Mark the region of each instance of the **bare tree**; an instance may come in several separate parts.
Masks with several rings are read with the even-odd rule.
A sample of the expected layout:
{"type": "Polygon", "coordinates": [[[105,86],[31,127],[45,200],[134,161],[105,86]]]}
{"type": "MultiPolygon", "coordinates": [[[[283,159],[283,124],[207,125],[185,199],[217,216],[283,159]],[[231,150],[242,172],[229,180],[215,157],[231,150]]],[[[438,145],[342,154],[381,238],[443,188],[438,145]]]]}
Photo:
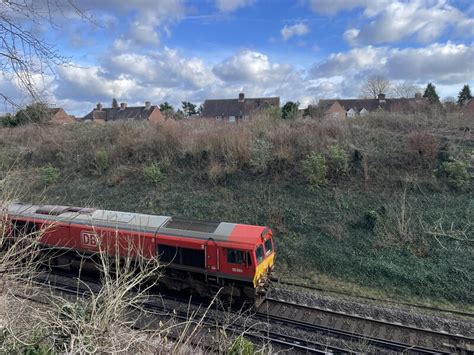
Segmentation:
{"type": "MultiPolygon", "coordinates": [[[[55,66],[65,64],[68,60],[59,53],[53,45],[45,42],[34,28],[46,25],[57,27],[53,19],[71,12],[84,18],[89,18],[86,14],[80,10],[73,0],[0,0],[0,69],[2,74],[16,80],[20,87],[24,90],[36,101],[40,101],[40,96],[35,83],[35,76],[42,76],[53,71],[55,66]]],[[[0,89],[0,97],[13,106],[17,106],[14,99],[0,89]]]]}
{"type": "Polygon", "coordinates": [[[378,75],[374,75],[367,78],[366,82],[362,85],[361,90],[361,96],[367,98],[377,98],[379,94],[385,94],[389,91],[391,86],[390,81],[386,78],[382,76],[378,75]]]}
{"type": "Polygon", "coordinates": [[[403,98],[407,98],[414,97],[416,93],[421,92],[421,89],[417,86],[408,82],[401,82],[393,86],[391,91],[393,96],[403,98]]]}

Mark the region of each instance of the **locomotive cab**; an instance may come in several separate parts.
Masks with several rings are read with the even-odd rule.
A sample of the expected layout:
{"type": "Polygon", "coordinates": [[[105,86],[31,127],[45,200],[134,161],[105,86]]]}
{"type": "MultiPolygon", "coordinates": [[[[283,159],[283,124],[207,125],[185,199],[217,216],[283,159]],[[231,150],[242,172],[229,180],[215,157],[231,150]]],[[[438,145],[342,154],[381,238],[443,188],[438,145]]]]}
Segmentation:
{"type": "Polygon", "coordinates": [[[255,262],[256,267],[254,279],[253,281],[257,296],[265,295],[269,287],[271,274],[273,270],[274,266],[274,260],[275,256],[274,249],[274,244],[271,230],[266,229],[262,232],[261,243],[257,244],[254,252],[255,258],[256,264],[255,262]]]}

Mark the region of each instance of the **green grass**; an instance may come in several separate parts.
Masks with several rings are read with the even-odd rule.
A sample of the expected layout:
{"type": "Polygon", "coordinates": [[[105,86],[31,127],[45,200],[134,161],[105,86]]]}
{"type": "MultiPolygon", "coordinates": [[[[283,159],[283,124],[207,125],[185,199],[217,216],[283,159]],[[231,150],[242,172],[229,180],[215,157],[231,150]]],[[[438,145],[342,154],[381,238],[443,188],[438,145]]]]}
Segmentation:
{"type": "Polygon", "coordinates": [[[276,231],[277,258],[278,270],[282,276],[311,280],[317,274],[330,279],[359,285],[365,289],[382,290],[384,294],[400,299],[431,300],[460,304],[471,304],[474,291],[474,267],[472,243],[439,237],[442,247],[435,239],[415,227],[420,219],[429,227],[441,217],[455,225],[463,225],[473,213],[473,207],[468,194],[422,191],[415,189],[407,189],[407,202],[414,225],[414,233],[421,233],[404,244],[392,239],[385,240],[383,235],[367,228],[365,217],[368,210],[397,211],[400,206],[400,198],[404,189],[374,189],[368,194],[362,190],[333,186],[327,189],[312,191],[307,185],[288,181],[272,181],[265,178],[250,178],[245,174],[237,174],[227,178],[224,184],[213,185],[192,172],[185,172],[171,174],[156,186],[144,183],[142,174],[133,174],[116,186],[110,185],[107,180],[81,176],[49,186],[45,192],[40,183],[29,194],[36,201],[46,200],[51,203],[95,206],[108,209],[168,215],[177,215],[203,219],[268,225],[276,231]]]}

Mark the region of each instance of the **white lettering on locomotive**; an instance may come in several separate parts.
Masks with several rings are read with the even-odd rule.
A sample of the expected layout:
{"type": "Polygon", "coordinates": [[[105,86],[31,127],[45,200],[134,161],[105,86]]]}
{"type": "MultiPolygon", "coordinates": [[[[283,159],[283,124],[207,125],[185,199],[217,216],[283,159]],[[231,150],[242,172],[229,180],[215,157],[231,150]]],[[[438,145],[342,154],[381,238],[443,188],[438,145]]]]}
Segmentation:
{"type": "Polygon", "coordinates": [[[235,272],[243,272],[243,270],[239,268],[232,268],[232,271],[235,272]]]}
{"type": "Polygon", "coordinates": [[[81,234],[81,241],[82,245],[92,247],[97,247],[98,242],[97,235],[96,233],[86,231],[82,231],[81,234]]]}

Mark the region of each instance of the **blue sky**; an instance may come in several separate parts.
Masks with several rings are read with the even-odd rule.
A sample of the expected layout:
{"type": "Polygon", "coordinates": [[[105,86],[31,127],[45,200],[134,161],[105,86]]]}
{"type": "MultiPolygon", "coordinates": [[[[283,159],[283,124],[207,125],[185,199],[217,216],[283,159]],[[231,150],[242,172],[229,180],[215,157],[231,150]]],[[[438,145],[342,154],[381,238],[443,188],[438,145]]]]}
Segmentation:
{"type": "MultiPolygon", "coordinates": [[[[68,9],[55,16],[53,27],[46,23],[35,25],[34,29],[68,58],[70,65],[57,68],[38,81],[44,96],[52,105],[63,106],[67,111],[77,115],[85,114],[99,101],[108,106],[114,97],[131,105],[150,101],[155,104],[167,101],[177,106],[184,99],[198,104],[207,98],[232,98],[242,91],[248,96],[280,96],[283,102],[289,100],[300,101],[303,106],[317,102],[320,98],[357,97],[362,83],[368,76],[376,74],[388,77],[394,84],[409,83],[423,88],[430,81],[435,84],[441,97],[456,96],[463,84],[474,85],[474,2],[467,0],[450,1],[445,0],[230,0],[76,0],[77,5],[92,17],[92,21],[81,19],[68,9]]],[[[20,93],[14,80],[5,72],[0,79],[0,89],[27,103],[28,97],[20,93]]]]}

